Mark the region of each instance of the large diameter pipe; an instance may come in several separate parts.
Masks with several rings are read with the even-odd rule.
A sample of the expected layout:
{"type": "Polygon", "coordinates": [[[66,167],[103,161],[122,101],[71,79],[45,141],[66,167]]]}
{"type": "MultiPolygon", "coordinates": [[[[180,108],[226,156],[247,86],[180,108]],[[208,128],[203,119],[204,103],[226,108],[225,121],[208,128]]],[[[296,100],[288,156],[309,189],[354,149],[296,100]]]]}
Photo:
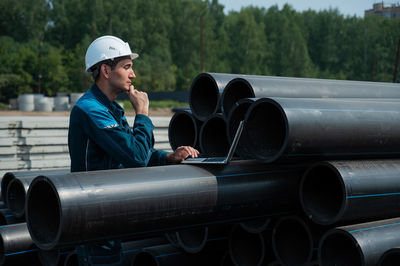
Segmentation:
{"type": "Polygon", "coordinates": [[[210,166],[177,165],[143,168],[71,173],[64,175],[40,176],[33,180],[28,191],[26,211],[28,226],[34,242],[42,249],[50,249],[82,243],[100,241],[111,239],[131,238],[187,228],[205,226],[209,223],[233,221],[255,216],[265,217],[298,210],[298,187],[300,176],[304,169],[305,165],[268,165],[245,161],[235,161],[225,166],[210,166]]]}
{"type": "Polygon", "coordinates": [[[11,180],[8,186],[6,196],[9,209],[14,213],[17,218],[19,218],[24,217],[25,213],[25,208],[26,194],[29,188],[29,186],[32,181],[36,176],[26,176],[24,177],[18,177],[11,180]]]}
{"type": "Polygon", "coordinates": [[[227,115],[236,102],[243,98],[281,97],[296,98],[382,98],[387,99],[400,98],[400,85],[393,83],[336,80],[303,78],[260,76],[244,75],[231,80],[225,87],[221,96],[221,110],[227,115]]]}
{"type": "Polygon", "coordinates": [[[325,230],[319,226],[316,226],[298,216],[287,216],[285,217],[281,217],[274,226],[272,238],[273,249],[276,257],[282,265],[310,265],[311,261],[317,258],[317,252],[316,252],[320,238],[325,230]]]}
{"type": "Polygon", "coordinates": [[[123,265],[131,265],[134,257],[145,248],[155,246],[163,245],[168,244],[168,240],[164,237],[155,237],[151,238],[147,238],[133,241],[125,242],[121,243],[121,252],[123,256],[123,265]]]}
{"type": "Polygon", "coordinates": [[[38,259],[37,252],[38,250],[34,244],[30,236],[26,223],[19,223],[21,224],[16,224],[4,226],[0,226],[0,265],[8,264],[13,265],[25,265],[26,262],[29,261],[30,265],[38,265],[38,259]]]}
{"type": "Polygon", "coordinates": [[[201,73],[192,82],[189,94],[189,104],[194,116],[201,121],[205,121],[210,116],[220,112],[220,96],[228,82],[234,78],[239,76],[235,74],[215,73],[201,73]]]}
{"type": "Polygon", "coordinates": [[[359,266],[357,265],[370,266],[376,266],[383,253],[392,248],[400,245],[400,218],[382,220],[366,223],[339,227],[330,230],[324,234],[319,245],[318,255],[319,259],[319,265],[323,266],[346,265],[359,266]]]}
{"type": "Polygon", "coordinates": [[[181,248],[181,249],[188,253],[194,254],[200,252],[204,247],[207,241],[208,237],[208,227],[198,227],[200,228],[195,228],[166,233],[165,236],[173,247],[181,248]]]}
{"type": "Polygon", "coordinates": [[[42,266],[64,266],[65,262],[67,258],[71,253],[75,252],[74,249],[65,249],[67,250],[61,249],[56,249],[54,250],[47,250],[49,251],[43,250],[39,250],[38,252],[38,256],[42,266]]]}
{"type": "Polygon", "coordinates": [[[176,112],[172,117],[169,124],[168,131],[169,142],[173,151],[180,146],[191,146],[197,149],[199,148],[199,137],[201,122],[193,116],[192,111],[188,109],[184,109],[176,112]]]}
{"type": "Polygon", "coordinates": [[[400,247],[395,247],[386,251],[380,258],[377,264],[379,266],[396,266],[400,265],[400,247]]]}
{"type": "Polygon", "coordinates": [[[200,145],[201,153],[207,156],[214,157],[218,156],[223,157],[221,156],[226,156],[229,150],[230,145],[226,133],[226,121],[223,115],[219,114],[215,114],[207,119],[202,125],[200,131],[200,145]]]}
{"type": "Polygon", "coordinates": [[[304,212],[316,223],[326,225],[338,223],[356,223],[391,218],[400,216],[400,211],[398,203],[400,200],[400,160],[388,160],[331,161],[317,163],[309,168],[303,176],[300,186],[300,199],[304,212]]]}
{"type": "Polygon", "coordinates": [[[229,252],[232,260],[235,265],[253,265],[257,266],[262,265],[264,261],[265,253],[264,239],[261,233],[249,233],[248,231],[244,230],[242,226],[238,225],[233,227],[232,231],[229,237],[229,252]]]}
{"type": "Polygon", "coordinates": [[[25,222],[25,219],[21,217],[16,217],[14,213],[9,209],[0,209],[0,226],[14,224],[18,223],[25,222]]]}
{"type": "Polygon", "coordinates": [[[391,157],[400,156],[400,105],[395,102],[387,102],[340,99],[304,99],[282,98],[261,98],[252,104],[246,115],[246,124],[244,128],[245,133],[248,137],[242,140],[254,158],[266,162],[270,162],[280,159],[321,158],[331,158],[335,159],[391,157]]]}

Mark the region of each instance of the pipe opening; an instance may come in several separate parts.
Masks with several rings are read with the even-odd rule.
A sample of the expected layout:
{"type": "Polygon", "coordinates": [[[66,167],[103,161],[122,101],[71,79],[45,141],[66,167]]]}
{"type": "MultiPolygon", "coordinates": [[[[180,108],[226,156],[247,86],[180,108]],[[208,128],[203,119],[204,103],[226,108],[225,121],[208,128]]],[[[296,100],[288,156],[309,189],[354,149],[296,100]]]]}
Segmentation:
{"type": "Polygon", "coordinates": [[[203,121],[212,114],[216,113],[218,108],[219,92],[217,85],[212,77],[207,75],[200,75],[193,83],[190,91],[189,100],[190,106],[193,113],[198,119],[203,121]]]}
{"type": "Polygon", "coordinates": [[[155,257],[149,253],[147,252],[139,252],[132,261],[132,264],[130,265],[141,266],[157,266],[158,264],[158,263],[155,257]]]}
{"type": "Polygon", "coordinates": [[[24,212],[25,208],[25,202],[26,194],[24,186],[20,180],[16,179],[14,179],[9,185],[7,191],[7,200],[9,209],[17,215],[22,216],[24,212]]]}
{"type": "Polygon", "coordinates": [[[253,234],[249,233],[244,230],[239,226],[232,233],[229,240],[229,249],[232,260],[237,265],[262,265],[264,258],[264,240],[260,234],[253,234]]]}
{"type": "Polygon", "coordinates": [[[393,249],[386,252],[384,254],[381,258],[378,264],[380,266],[396,266],[400,265],[400,250],[397,248],[393,249]]]}
{"type": "Polygon", "coordinates": [[[186,145],[194,147],[196,146],[197,138],[197,127],[193,117],[192,117],[187,113],[183,112],[179,112],[174,114],[169,125],[168,131],[169,141],[172,149],[174,150],[180,146],[186,146],[186,145]]]}
{"type": "Polygon", "coordinates": [[[227,139],[226,132],[226,122],[222,116],[215,116],[204,122],[204,123],[201,129],[200,136],[200,145],[202,153],[208,156],[226,156],[228,152],[229,148],[229,143],[227,139]]]}
{"type": "Polygon", "coordinates": [[[223,113],[227,116],[230,112],[235,104],[237,102],[241,99],[246,98],[251,98],[255,97],[254,91],[253,90],[250,84],[245,80],[241,78],[237,78],[229,82],[225,88],[222,97],[222,109],[223,113]]]}
{"type": "Polygon", "coordinates": [[[328,166],[324,165],[319,165],[312,168],[306,173],[301,186],[300,197],[303,208],[306,214],[316,223],[325,225],[335,223],[338,219],[338,217],[343,208],[344,202],[344,192],[339,178],[334,170],[328,166]]]}
{"type": "Polygon", "coordinates": [[[52,185],[49,181],[42,179],[36,179],[31,185],[29,192],[27,210],[29,215],[27,215],[29,228],[30,233],[35,244],[39,243],[44,245],[53,243],[56,239],[60,223],[60,210],[58,198],[52,185]]]}
{"type": "Polygon", "coordinates": [[[189,253],[197,253],[201,251],[205,245],[208,237],[208,229],[209,228],[205,227],[203,228],[184,230],[177,232],[177,236],[179,243],[183,250],[189,253]]]}
{"type": "Polygon", "coordinates": [[[332,233],[324,238],[322,241],[319,252],[320,252],[320,265],[350,265],[354,266],[363,265],[362,259],[359,251],[357,247],[357,243],[349,236],[343,233],[332,233]]]}
{"type": "Polygon", "coordinates": [[[310,233],[303,223],[295,219],[287,218],[288,219],[283,219],[276,225],[274,229],[273,240],[273,245],[277,258],[285,265],[302,265],[308,263],[311,259],[313,251],[313,241],[310,233]]]}
{"type": "Polygon", "coordinates": [[[247,115],[246,127],[244,131],[246,138],[243,139],[244,143],[255,158],[264,161],[271,162],[281,155],[287,136],[286,119],[280,108],[271,102],[260,101],[252,106],[247,115]]]}
{"type": "Polygon", "coordinates": [[[7,204],[6,193],[7,195],[7,189],[9,184],[15,177],[15,176],[12,172],[8,172],[4,174],[2,179],[1,182],[1,196],[4,202],[7,204]]]}

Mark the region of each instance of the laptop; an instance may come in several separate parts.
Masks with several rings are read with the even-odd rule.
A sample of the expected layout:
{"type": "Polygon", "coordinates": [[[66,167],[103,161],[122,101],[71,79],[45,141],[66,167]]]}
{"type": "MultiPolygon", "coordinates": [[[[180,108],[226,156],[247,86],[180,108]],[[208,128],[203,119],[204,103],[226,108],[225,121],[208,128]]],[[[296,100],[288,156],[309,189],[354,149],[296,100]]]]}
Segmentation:
{"type": "Polygon", "coordinates": [[[238,128],[235,134],[234,138],[227,155],[226,157],[218,157],[198,158],[188,158],[181,162],[181,163],[188,164],[228,164],[231,160],[235,151],[244,127],[244,121],[242,120],[239,124],[238,128]]]}

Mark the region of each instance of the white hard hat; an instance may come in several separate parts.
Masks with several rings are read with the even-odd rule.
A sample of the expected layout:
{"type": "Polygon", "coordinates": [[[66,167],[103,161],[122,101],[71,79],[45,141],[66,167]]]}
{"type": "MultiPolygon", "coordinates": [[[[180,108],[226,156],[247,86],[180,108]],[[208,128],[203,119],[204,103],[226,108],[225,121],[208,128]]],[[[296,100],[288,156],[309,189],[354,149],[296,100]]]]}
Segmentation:
{"type": "Polygon", "coordinates": [[[137,58],[139,55],[135,53],[132,53],[129,44],[114,36],[107,35],[98,38],[92,42],[88,48],[85,56],[86,72],[91,72],[90,68],[96,64],[104,60],[117,58],[118,57],[129,56],[133,59],[137,58]]]}

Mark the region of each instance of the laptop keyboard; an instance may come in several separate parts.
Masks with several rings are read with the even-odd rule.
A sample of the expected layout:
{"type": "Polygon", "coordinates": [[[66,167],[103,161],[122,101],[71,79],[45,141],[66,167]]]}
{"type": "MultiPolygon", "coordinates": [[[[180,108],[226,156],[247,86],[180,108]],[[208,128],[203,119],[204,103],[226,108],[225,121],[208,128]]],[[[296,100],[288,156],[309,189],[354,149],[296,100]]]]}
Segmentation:
{"type": "Polygon", "coordinates": [[[225,157],[211,157],[213,158],[208,158],[203,161],[207,162],[213,162],[224,161],[225,159],[225,157]]]}

